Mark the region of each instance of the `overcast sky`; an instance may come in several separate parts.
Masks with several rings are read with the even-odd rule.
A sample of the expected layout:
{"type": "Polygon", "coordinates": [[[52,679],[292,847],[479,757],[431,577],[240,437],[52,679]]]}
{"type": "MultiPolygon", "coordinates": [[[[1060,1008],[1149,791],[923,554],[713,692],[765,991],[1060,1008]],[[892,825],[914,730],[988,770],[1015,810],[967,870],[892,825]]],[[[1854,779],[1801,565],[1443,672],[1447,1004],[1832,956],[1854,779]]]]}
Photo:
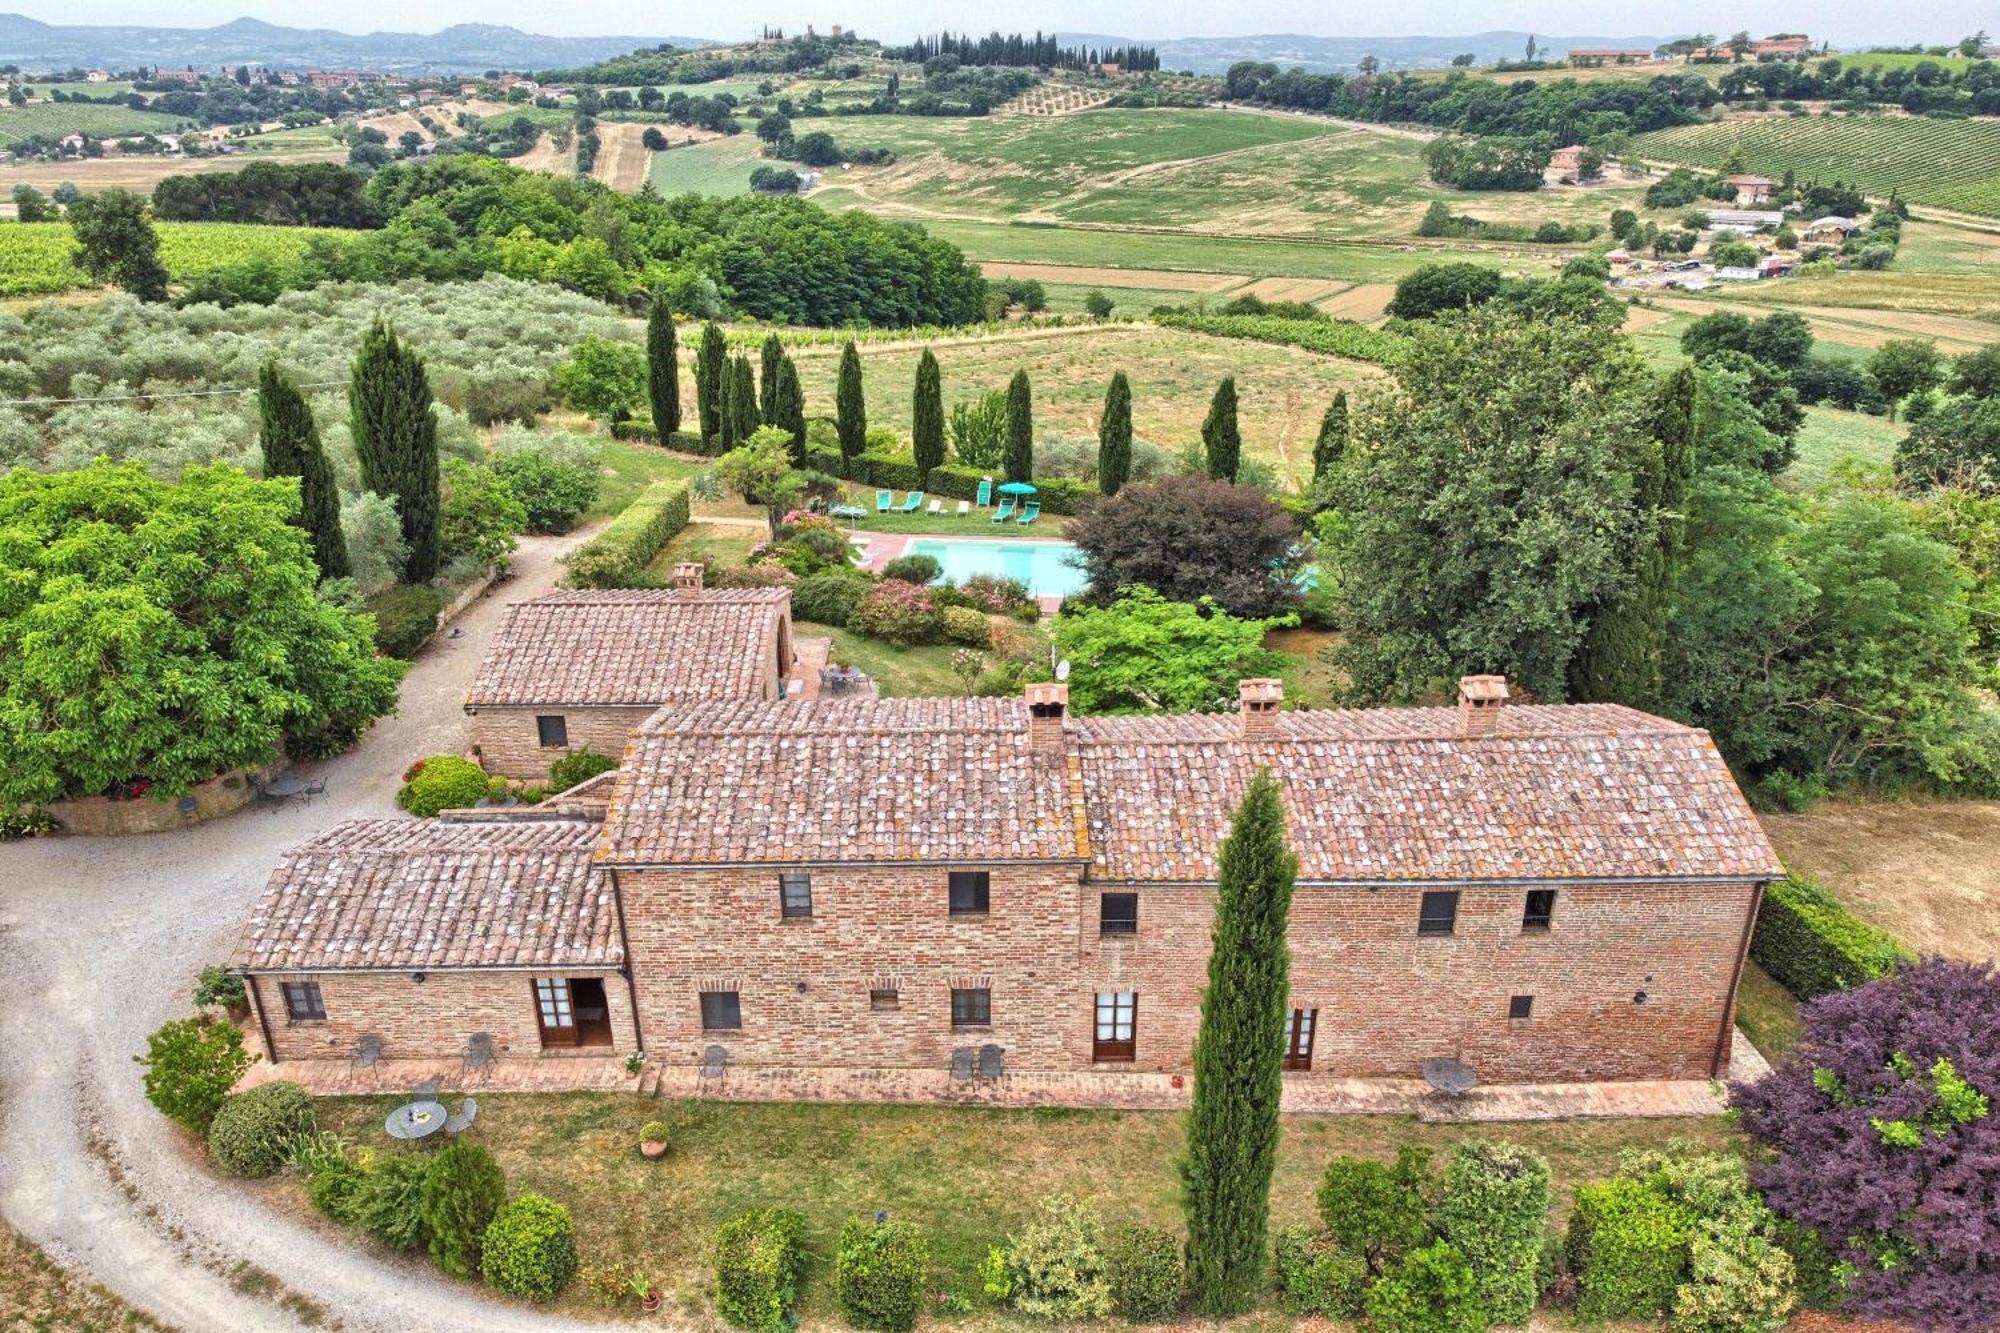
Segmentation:
{"type": "Polygon", "coordinates": [[[1327,0],[1011,0],[1003,4],[962,0],[777,0],[677,0],[670,4],[634,4],[627,0],[269,0],[259,5],[247,0],[0,0],[0,8],[61,24],[132,23],[166,26],[210,26],[247,14],[273,23],[345,30],[431,31],[460,21],[505,24],[550,35],[638,34],[736,38],[769,21],[794,30],[811,21],[823,30],[837,21],[872,36],[900,39],[937,28],[1083,31],[1155,38],[1297,32],[1318,35],[1445,35],[1513,28],[1555,35],[1663,34],[1678,31],[1805,31],[1839,41],[1948,42],[1981,27],[2000,30],[2000,8],[1991,0],[1931,0],[1916,6],[1885,6],[1865,0],[1785,0],[1696,0],[1655,9],[1570,0],[1493,0],[1479,4],[1436,0],[1403,0],[1393,5],[1343,5],[1327,0]]]}

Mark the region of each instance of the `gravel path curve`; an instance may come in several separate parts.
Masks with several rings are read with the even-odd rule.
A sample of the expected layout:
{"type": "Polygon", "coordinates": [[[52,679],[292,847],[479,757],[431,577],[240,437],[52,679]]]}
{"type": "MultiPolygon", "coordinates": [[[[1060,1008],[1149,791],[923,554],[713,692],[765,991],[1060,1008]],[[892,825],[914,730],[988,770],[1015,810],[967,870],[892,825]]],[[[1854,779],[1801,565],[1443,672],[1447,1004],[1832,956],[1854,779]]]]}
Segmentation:
{"type": "Polygon", "coordinates": [[[313,1325],[359,1333],[478,1329],[543,1333],[586,1326],[485,1299],[468,1286],[443,1281],[420,1262],[385,1259],[354,1239],[324,1235],[265,1209],[251,1187],[216,1180],[145,1100],[134,1056],[160,1021],[188,1012],[190,984],[200,965],[225,959],[279,852],[331,824],[360,815],[392,815],[401,770],[413,756],[464,749],[463,695],[507,604],[546,592],[561,574],[556,557],[585,537],[522,539],[511,579],[498,585],[419,655],[403,685],[398,714],[379,723],[355,751],[300,771],[328,778],[328,796],[272,813],[251,809],[183,832],[111,839],[54,838],[0,847],[0,1215],[54,1258],[170,1324],[189,1330],[294,1330],[313,1325]]]}

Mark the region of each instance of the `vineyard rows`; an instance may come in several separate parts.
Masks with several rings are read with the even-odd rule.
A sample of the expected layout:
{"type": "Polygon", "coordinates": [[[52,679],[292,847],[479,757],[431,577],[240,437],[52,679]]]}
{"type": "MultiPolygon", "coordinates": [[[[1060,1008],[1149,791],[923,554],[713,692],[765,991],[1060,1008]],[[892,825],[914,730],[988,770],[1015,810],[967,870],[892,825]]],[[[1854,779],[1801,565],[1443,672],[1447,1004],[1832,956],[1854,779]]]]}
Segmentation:
{"type": "MultiPolygon", "coordinates": [[[[201,273],[255,259],[266,259],[282,264],[302,257],[315,237],[342,239],[356,234],[335,229],[224,223],[186,223],[158,222],[161,258],[173,279],[181,282],[201,273]]],[[[66,222],[25,223],[0,223],[0,296],[51,295],[90,285],[88,278],[73,264],[74,237],[66,222]]]]}
{"type": "Polygon", "coordinates": [[[1844,181],[1880,198],[1895,192],[1908,202],[2000,217],[2000,121],[1990,117],[1956,120],[1910,117],[1865,116],[1861,117],[1808,117],[1751,121],[1726,121],[1662,130],[1638,137],[1637,148],[1647,156],[1719,169],[1739,148],[1748,169],[1775,177],[1790,169],[1800,181],[1844,181]]]}
{"type": "Polygon", "coordinates": [[[1402,354],[1404,339],[1394,334],[1344,320],[1313,320],[1251,315],[1156,315],[1153,322],[1161,326],[1218,336],[1293,346],[1316,353],[1392,365],[1402,354]]]}

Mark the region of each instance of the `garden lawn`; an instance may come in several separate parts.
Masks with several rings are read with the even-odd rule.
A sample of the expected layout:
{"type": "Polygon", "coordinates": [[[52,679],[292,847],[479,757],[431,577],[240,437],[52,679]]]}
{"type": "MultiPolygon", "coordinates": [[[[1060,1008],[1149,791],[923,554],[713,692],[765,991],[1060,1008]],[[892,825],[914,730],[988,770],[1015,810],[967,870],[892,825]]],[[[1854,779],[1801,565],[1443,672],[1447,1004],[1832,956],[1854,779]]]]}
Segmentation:
{"type": "Polygon", "coordinates": [[[706,522],[697,517],[667,544],[649,566],[648,572],[664,586],[672,586],[673,565],[685,561],[709,562],[721,566],[745,565],[753,548],[767,539],[768,531],[763,525],[752,526],[706,522]]]}
{"type": "Polygon", "coordinates": [[[1264,638],[1264,647],[1281,655],[1283,660],[1280,670],[1287,706],[1336,707],[1335,692],[1343,682],[1343,677],[1326,656],[1340,640],[1338,632],[1300,628],[1271,630],[1264,638]]]}
{"type": "MultiPolygon", "coordinates": [[[[748,1207],[786,1204],[805,1213],[813,1261],[800,1309],[809,1323],[836,1319],[828,1265],[842,1219],[882,1209],[923,1229],[930,1242],[934,1285],[978,1311],[984,1307],[977,1270],[988,1249],[1021,1226],[1044,1194],[1068,1190],[1097,1206],[1110,1228],[1131,1222],[1181,1229],[1175,1159],[1184,1142],[1182,1114],[909,1106],[664,1102],[635,1095],[579,1094],[482,1096],[478,1126],[467,1136],[492,1151],[508,1175],[509,1191],[536,1190],[570,1207],[575,1218],[583,1262],[630,1261],[661,1283],[681,1325],[710,1326],[708,1243],[719,1222],[748,1207]],[[656,1116],[671,1125],[673,1146],[664,1161],[648,1164],[635,1149],[639,1127],[656,1116]]],[[[1312,1221],[1313,1196],[1327,1161],[1343,1153],[1386,1160],[1405,1142],[1442,1150],[1474,1131],[1395,1117],[1287,1116],[1273,1191],[1273,1224],[1312,1221]]],[[[1487,1127],[1477,1137],[1512,1139],[1546,1154],[1554,1170],[1560,1216],[1576,1183],[1611,1173],[1619,1150],[1683,1135],[1711,1148],[1739,1142],[1720,1118],[1696,1120],[1551,1122],[1487,1127]]],[[[321,1123],[358,1143],[388,1152],[380,1125],[397,1098],[322,1100],[321,1123]]],[[[578,1286],[559,1305],[581,1311],[588,1300],[578,1286]]],[[[305,1207],[296,1178],[287,1178],[288,1197],[305,1207]]]]}
{"type": "Polygon", "coordinates": [[[623,511],[646,486],[657,480],[692,478],[706,469],[705,460],[670,452],[657,446],[605,438],[604,442],[603,475],[597,499],[585,516],[585,521],[613,516],[623,511]]]}
{"type": "Polygon", "coordinates": [[[902,647],[835,627],[798,620],[794,627],[797,637],[830,637],[833,642],[831,658],[835,664],[858,667],[874,679],[884,697],[958,696],[964,694],[964,682],[951,670],[951,659],[960,646],[951,644],[931,644],[902,647]]]}
{"type": "Polygon", "coordinates": [[[1742,1037],[1747,1037],[1766,1059],[1775,1063],[1796,1043],[1800,1035],[1799,1002],[1757,964],[1746,960],[1738,992],[1736,1023],[1742,1037]]]}

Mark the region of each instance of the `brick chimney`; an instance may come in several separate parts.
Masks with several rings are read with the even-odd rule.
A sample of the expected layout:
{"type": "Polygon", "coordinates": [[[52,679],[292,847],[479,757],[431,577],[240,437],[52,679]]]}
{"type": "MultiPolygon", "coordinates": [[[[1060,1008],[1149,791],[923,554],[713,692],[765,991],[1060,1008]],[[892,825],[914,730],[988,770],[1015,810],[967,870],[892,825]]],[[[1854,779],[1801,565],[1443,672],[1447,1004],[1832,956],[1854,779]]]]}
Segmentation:
{"type": "Polygon", "coordinates": [[[1283,685],[1281,680],[1272,678],[1252,678],[1239,681],[1240,721],[1242,738],[1255,739],[1270,735],[1274,728],[1275,718],[1283,698],[1283,685]]]}
{"type": "Polygon", "coordinates": [[[1499,728],[1501,714],[1509,695],[1506,677],[1501,675],[1468,675],[1460,679],[1458,702],[1460,734],[1464,739],[1492,735],[1499,728]]]}
{"type": "Polygon", "coordinates": [[[678,593],[700,593],[704,586],[704,565],[699,562],[677,562],[673,568],[674,584],[678,593]]]}
{"type": "Polygon", "coordinates": [[[1030,715],[1029,732],[1029,749],[1037,751],[1060,751],[1063,746],[1064,719],[1067,711],[1068,689],[1064,682],[1028,684],[1025,688],[1025,696],[1030,715]]]}

